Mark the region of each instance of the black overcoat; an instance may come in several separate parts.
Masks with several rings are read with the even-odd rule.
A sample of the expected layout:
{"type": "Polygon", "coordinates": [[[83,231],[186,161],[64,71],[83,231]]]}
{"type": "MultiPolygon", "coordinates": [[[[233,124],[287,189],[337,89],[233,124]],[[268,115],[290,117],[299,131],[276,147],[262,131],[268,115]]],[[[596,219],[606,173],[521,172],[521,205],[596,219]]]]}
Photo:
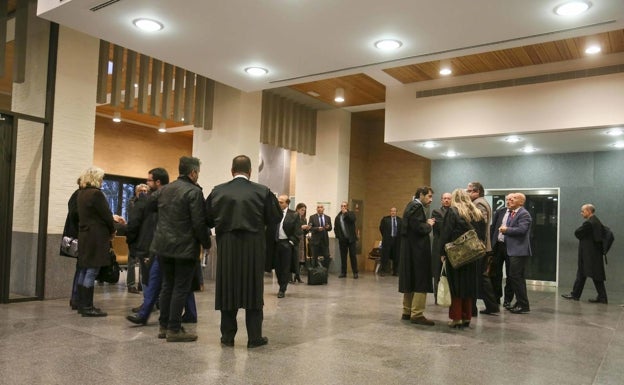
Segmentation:
{"type": "Polygon", "coordinates": [[[575,237],[579,239],[578,256],[579,269],[583,271],[584,275],[598,281],[606,281],[606,276],[603,262],[602,245],[602,225],[599,219],[594,215],[584,221],[579,228],[575,230],[575,237]]]}
{"type": "Polygon", "coordinates": [[[78,258],[79,266],[85,268],[90,268],[106,266],[110,265],[111,261],[109,252],[111,247],[111,240],[115,233],[114,220],[106,198],[99,188],[91,187],[86,187],[83,189],[79,190],[77,204],[78,202],[79,224],[79,239],[78,258]]]}
{"type": "Polygon", "coordinates": [[[432,292],[433,290],[431,267],[431,245],[429,233],[432,231],[432,227],[426,222],[427,218],[423,207],[420,201],[414,200],[407,205],[404,211],[401,229],[401,241],[399,271],[399,292],[404,293],[416,292],[423,293],[432,292]]]}

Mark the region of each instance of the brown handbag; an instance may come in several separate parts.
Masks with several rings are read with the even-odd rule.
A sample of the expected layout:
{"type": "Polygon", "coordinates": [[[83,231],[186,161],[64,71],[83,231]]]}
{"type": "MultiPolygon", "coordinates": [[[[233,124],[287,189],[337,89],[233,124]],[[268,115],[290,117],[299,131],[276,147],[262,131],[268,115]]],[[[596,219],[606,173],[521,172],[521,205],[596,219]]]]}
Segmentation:
{"type": "Polygon", "coordinates": [[[474,229],[470,229],[453,241],[445,244],[445,248],[446,254],[453,268],[455,269],[475,261],[483,257],[486,253],[486,248],[483,242],[479,239],[475,230],[474,229]]]}

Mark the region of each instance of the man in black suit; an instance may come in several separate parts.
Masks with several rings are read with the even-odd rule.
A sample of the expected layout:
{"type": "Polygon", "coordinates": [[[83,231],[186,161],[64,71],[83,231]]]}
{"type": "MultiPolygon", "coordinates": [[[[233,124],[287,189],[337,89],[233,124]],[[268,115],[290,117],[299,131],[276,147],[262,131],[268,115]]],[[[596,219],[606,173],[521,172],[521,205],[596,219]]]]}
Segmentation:
{"type": "Polygon", "coordinates": [[[432,251],[432,271],[434,290],[433,288],[434,300],[437,305],[437,289],[440,278],[442,265],[441,258],[441,250],[442,246],[440,243],[440,235],[443,224],[444,217],[450,206],[452,195],[446,191],[441,197],[441,207],[438,209],[433,209],[431,216],[435,221],[432,230],[433,234],[432,251]]]}
{"type": "Polygon", "coordinates": [[[331,260],[330,256],[328,232],[333,229],[331,219],[329,216],[324,214],[324,204],[317,204],[317,214],[310,216],[309,221],[311,236],[310,247],[311,245],[311,252],[316,264],[320,258],[321,262],[324,267],[328,268],[331,260]]]}
{"type": "Polygon", "coordinates": [[[397,212],[396,206],[390,209],[390,215],[382,218],[380,222],[379,229],[382,236],[382,245],[381,250],[382,254],[381,259],[380,275],[383,276],[389,271],[389,262],[392,261],[392,276],[398,276],[398,269],[400,246],[399,232],[401,225],[401,217],[396,216],[397,212]]]}
{"type": "Polygon", "coordinates": [[[248,156],[240,155],[233,159],[231,171],[233,179],[214,188],[206,200],[209,226],[215,227],[217,245],[216,287],[215,296],[215,309],[221,311],[221,343],[225,346],[234,346],[234,339],[237,332],[236,316],[239,308],[246,309],[246,323],[248,338],[248,349],[268,344],[268,339],[262,335],[264,276],[267,260],[273,256],[267,254],[266,240],[268,236],[266,231],[273,231],[272,239],[275,239],[275,230],[282,217],[277,199],[268,187],[249,180],[251,173],[251,162],[248,156]]]}
{"type": "Polygon", "coordinates": [[[578,301],[580,299],[584,286],[587,277],[592,278],[598,295],[596,299],[589,299],[589,302],[608,304],[606,289],[604,283],[606,276],[603,261],[602,238],[603,225],[595,214],[595,207],[591,204],[584,204],[581,208],[581,214],[585,220],[581,226],[575,230],[575,236],[579,241],[577,274],[571,294],[563,294],[562,297],[578,301]]]}
{"type": "Polygon", "coordinates": [[[502,286],[503,272],[503,265],[507,278],[509,275],[509,264],[504,241],[504,234],[501,234],[498,230],[507,219],[508,215],[511,196],[511,193],[505,197],[506,206],[500,208],[494,212],[490,229],[490,233],[491,245],[493,253],[493,271],[490,272],[490,277],[494,292],[496,302],[500,303],[501,296],[504,298],[503,306],[506,308],[509,307],[513,298],[513,292],[510,284],[506,284],[504,290],[502,286]]]}
{"type": "Polygon", "coordinates": [[[349,211],[347,202],[343,201],[341,204],[341,210],[336,217],[334,230],[336,237],[339,241],[339,246],[341,257],[341,273],[338,278],[345,278],[347,271],[347,252],[348,252],[354,279],[358,279],[358,271],[356,251],[356,246],[357,238],[355,225],[356,219],[355,213],[353,211],[349,211]]]}
{"type": "Polygon", "coordinates": [[[284,298],[291,275],[293,256],[297,248],[302,231],[299,216],[296,212],[288,208],[291,199],[286,195],[279,195],[278,202],[282,212],[282,219],[277,227],[276,236],[275,259],[275,271],[278,279],[279,289],[277,296],[279,298],[284,298]]]}

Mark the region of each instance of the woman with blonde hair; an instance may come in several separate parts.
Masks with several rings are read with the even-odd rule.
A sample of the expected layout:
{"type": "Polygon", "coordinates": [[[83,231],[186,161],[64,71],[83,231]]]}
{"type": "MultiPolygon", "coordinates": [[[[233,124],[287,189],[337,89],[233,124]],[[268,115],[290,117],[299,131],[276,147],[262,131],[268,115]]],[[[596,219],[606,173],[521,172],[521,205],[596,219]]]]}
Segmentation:
{"type": "MultiPolygon", "coordinates": [[[[486,223],[481,212],[472,202],[469,195],[462,189],[455,189],[452,193],[451,206],[445,216],[441,236],[441,259],[446,260],[445,244],[453,241],[470,229],[474,229],[480,240],[485,242],[486,232],[486,223]]],[[[452,302],[449,311],[449,326],[458,329],[469,326],[472,316],[472,306],[473,299],[476,295],[477,269],[477,263],[473,262],[456,269],[446,262],[446,272],[450,289],[452,302]]]]}
{"type": "Polygon", "coordinates": [[[90,167],[80,175],[80,189],[77,202],[79,217],[78,263],[81,269],[78,279],[78,297],[79,301],[78,312],[84,317],[102,317],[108,314],[93,306],[94,283],[101,267],[111,264],[110,256],[111,240],[115,235],[116,231],[114,225],[113,215],[104,194],[100,189],[103,181],[104,171],[96,167],[90,167]]]}

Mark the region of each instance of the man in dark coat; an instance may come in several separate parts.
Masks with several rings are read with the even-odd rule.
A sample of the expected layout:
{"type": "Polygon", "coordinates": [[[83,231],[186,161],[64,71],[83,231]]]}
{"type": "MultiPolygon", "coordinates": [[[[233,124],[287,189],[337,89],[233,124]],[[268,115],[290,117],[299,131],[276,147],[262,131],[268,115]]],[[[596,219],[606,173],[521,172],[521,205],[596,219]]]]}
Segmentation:
{"type": "Polygon", "coordinates": [[[433,286],[433,292],[436,305],[437,303],[437,289],[440,278],[442,265],[441,258],[441,253],[442,247],[440,239],[441,231],[443,227],[444,218],[451,204],[451,193],[446,192],[441,195],[441,207],[438,209],[433,209],[431,216],[435,221],[433,227],[432,264],[433,286]]]}
{"type": "Polygon", "coordinates": [[[350,261],[354,279],[358,279],[358,269],[356,251],[357,238],[355,224],[356,221],[355,212],[348,210],[348,205],[346,201],[341,202],[341,210],[336,216],[334,224],[334,232],[339,242],[339,246],[341,257],[341,273],[338,278],[345,278],[347,271],[347,252],[349,255],[350,261]]]}
{"type": "Polygon", "coordinates": [[[291,277],[292,266],[294,255],[298,250],[298,245],[300,237],[302,233],[300,218],[296,212],[288,208],[291,199],[286,195],[280,195],[277,200],[282,211],[282,220],[277,226],[275,233],[275,243],[274,266],[279,285],[278,298],[284,298],[287,287],[291,277]]]}
{"type": "Polygon", "coordinates": [[[393,206],[390,210],[390,215],[382,218],[380,222],[379,229],[382,236],[381,253],[382,253],[381,260],[380,275],[384,276],[386,272],[390,271],[389,266],[392,260],[392,275],[397,277],[398,271],[400,243],[399,231],[401,227],[401,217],[397,217],[397,209],[393,206]]]}
{"type": "Polygon", "coordinates": [[[603,262],[602,241],[602,237],[603,225],[595,214],[595,207],[591,204],[584,204],[581,209],[581,214],[585,220],[581,226],[575,230],[575,236],[579,240],[577,273],[572,292],[569,294],[563,294],[562,297],[578,301],[580,299],[584,286],[587,277],[592,278],[598,295],[596,299],[590,299],[589,302],[608,304],[605,284],[606,276],[603,262]]]}
{"type": "Polygon", "coordinates": [[[248,349],[268,344],[268,339],[262,335],[264,276],[266,258],[273,258],[267,254],[267,231],[274,231],[282,216],[276,197],[266,186],[250,181],[251,169],[251,162],[248,156],[240,155],[233,159],[231,171],[233,179],[214,188],[208,197],[206,203],[209,225],[215,227],[217,246],[216,288],[215,293],[215,309],[221,311],[221,343],[225,346],[234,346],[234,340],[237,330],[236,316],[239,308],[246,309],[246,323],[248,338],[248,349]]]}
{"type": "Polygon", "coordinates": [[[416,189],[415,198],[405,207],[401,231],[401,257],[399,265],[399,292],[403,293],[403,307],[402,320],[409,320],[413,323],[422,325],[433,326],[434,322],[423,316],[426,303],[426,292],[432,292],[431,259],[431,244],[429,235],[435,222],[433,218],[427,219],[425,209],[432,201],[433,191],[430,187],[424,186],[416,189]]]}
{"type": "Polygon", "coordinates": [[[200,170],[200,162],[198,158],[182,156],[179,163],[179,178],[153,194],[158,207],[158,220],[150,251],[158,256],[162,273],[162,286],[160,294],[160,325],[159,338],[166,338],[168,342],[183,342],[194,341],[198,338],[196,334],[186,332],[181,326],[182,311],[190,291],[202,245],[205,251],[211,247],[210,233],[206,218],[202,189],[197,184],[198,177],[200,170]]]}
{"type": "Polygon", "coordinates": [[[309,223],[311,235],[310,246],[311,244],[311,254],[314,259],[316,264],[321,257],[322,259],[322,263],[327,269],[331,260],[330,256],[328,232],[333,229],[330,216],[324,214],[324,204],[317,204],[317,214],[311,215],[309,219],[309,223]]]}

